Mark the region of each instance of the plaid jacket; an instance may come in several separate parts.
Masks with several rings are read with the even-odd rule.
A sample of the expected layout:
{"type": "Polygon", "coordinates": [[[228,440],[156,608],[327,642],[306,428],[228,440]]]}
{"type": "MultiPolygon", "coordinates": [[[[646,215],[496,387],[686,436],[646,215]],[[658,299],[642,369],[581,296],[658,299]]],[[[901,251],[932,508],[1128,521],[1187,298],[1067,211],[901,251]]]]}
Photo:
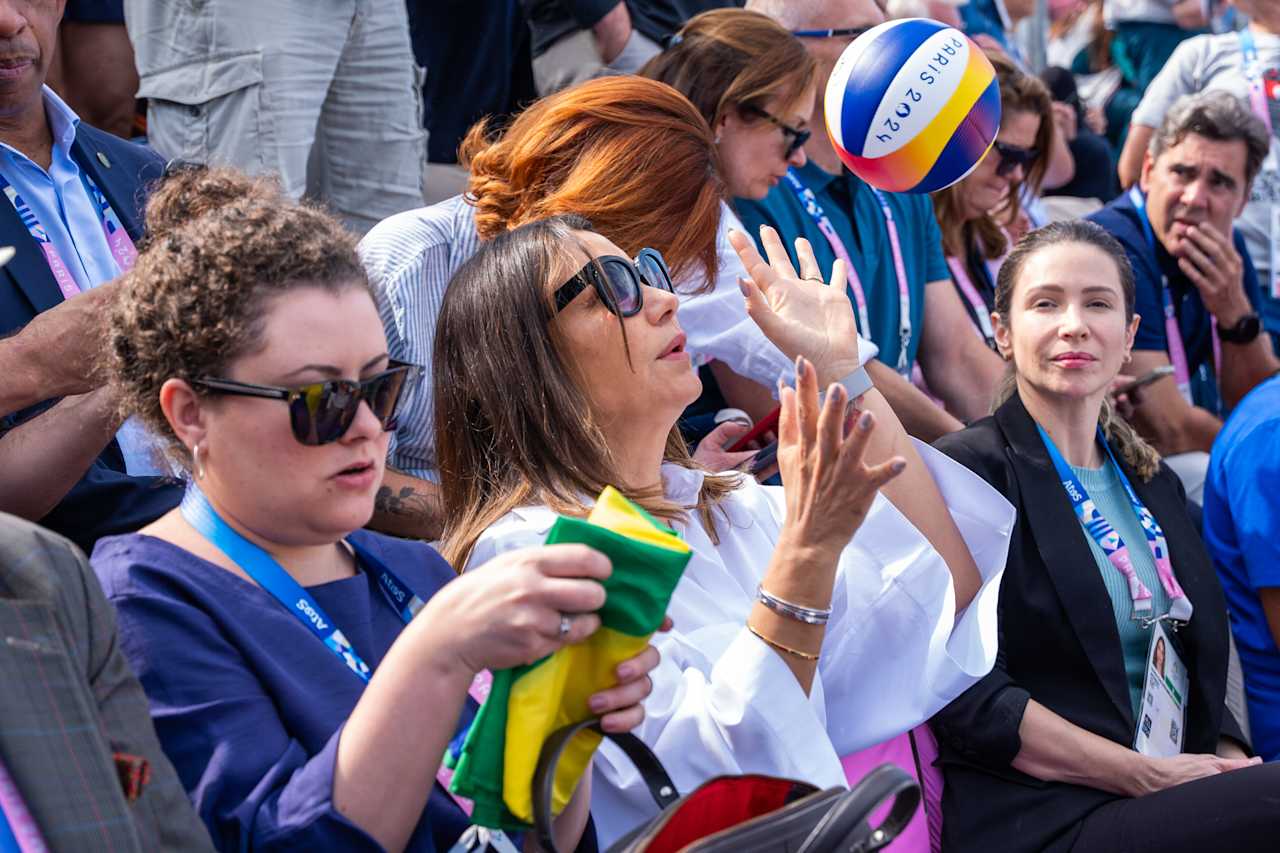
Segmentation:
{"type": "Polygon", "coordinates": [[[27,522],[0,513],[0,756],[52,851],[212,851],[208,834],[196,816],[169,761],[164,757],[150,721],[147,699],[120,650],[114,615],[83,555],[66,540],[27,522]],[[112,754],[143,757],[149,766],[150,780],[129,797],[112,754]]]}

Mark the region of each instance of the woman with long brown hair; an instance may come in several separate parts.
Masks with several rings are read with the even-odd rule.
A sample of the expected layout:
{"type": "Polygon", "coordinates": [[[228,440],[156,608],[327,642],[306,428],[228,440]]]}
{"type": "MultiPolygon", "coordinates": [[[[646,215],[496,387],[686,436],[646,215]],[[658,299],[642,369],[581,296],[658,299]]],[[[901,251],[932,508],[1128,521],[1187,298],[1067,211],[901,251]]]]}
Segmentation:
{"type": "MultiPolygon", "coordinates": [[[[689,347],[700,360],[718,359],[734,372],[767,387],[792,371],[789,361],[746,316],[737,282],[744,270],[727,242],[727,231],[735,222],[725,204],[722,145],[738,131],[721,131],[721,145],[699,110],[671,86],[637,76],[596,79],[536,102],[497,137],[483,123],[472,130],[462,145],[461,157],[472,173],[467,193],[433,206],[397,215],[381,223],[361,241],[360,252],[374,288],[393,357],[430,368],[437,315],[451,276],[486,241],[525,222],[560,214],[585,215],[632,258],[646,244],[663,253],[680,288],[689,347]]],[[[389,471],[380,497],[380,507],[392,515],[399,509],[430,523],[388,526],[391,531],[435,539],[440,523],[430,387],[408,391],[402,418],[391,447],[389,471]],[[424,505],[418,513],[406,505],[416,501],[424,505]]],[[[748,137],[767,136],[784,171],[784,138],[770,123],[761,120],[739,130],[748,137]]],[[[722,442],[741,426],[729,425],[714,435],[722,442]]],[[[774,84],[783,92],[792,89],[790,77],[774,84]]]]}
{"type": "MultiPolygon", "coordinates": [[[[675,629],[659,643],[663,658],[639,734],[658,754],[682,791],[723,773],[756,772],[804,779],[824,787],[847,783],[840,758],[918,724],[990,668],[995,594],[1012,519],[1007,507],[987,486],[908,437],[861,369],[852,306],[842,290],[825,285],[806,241],[800,243],[801,278],[775,232],[767,231],[768,263],[743,233],[732,238],[750,277],[742,284],[752,316],[782,351],[796,358],[797,389],[783,388],[779,459],[787,489],[764,487],[739,474],[710,474],[690,462],[674,429],[681,412],[702,390],[689,358],[669,279],[645,261],[637,269],[618,247],[579,218],[563,217],[523,226],[484,245],[456,275],[442,306],[434,360],[441,476],[448,524],[441,549],[449,561],[482,573],[487,556],[543,540],[557,513],[583,515],[604,484],[612,485],[678,530],[694,552],[670,606],[675,629]],[[482,353],[472,344],[479,335],[488,342],[482,353]],[[852,399],[863,411],[846,414],[852,399]]],[[[625,760],[606,749],[597,758],[592,816],[606,845],[653,811],[641,782],[625,760]]]]}
{"type": "Polygon", "coordinates": [[[1240,725],[1225,707],[1228,653],[1228,619],[1218,577],[1187,511],[1183,486],[1153,450],[1110,408],[1109,390],[1132,350],[1137,324],[1134,275],[1122,245],[1092,222],[1054,223],[1024,237],[999,271],[992,318],[999,350],[1012,369],[995,414],[939,441],[937,447],[987,480],[1017,507],[1017,523],[999,597],[1000,651],[994,670],[930,721],[940,744],[945,781],[943,843],[948,851],[1072,852],[1274,850],[1280,767],[1247,759],[1240,725]]]}
{"type": "Polygon", "coordinates": [[[988,50],[988,57],[995,66],[1001,94],[1001,126],[992,148],[968,176],[951,186],[932,195],[952,278],[978,334],[994,349],[995,343],[988,317],[993,305],[996,274],[1002,260],[1012,246],[1010,230],[1024,229],[1023,193],[1033,196],[1041,190],[1055,138],[1051,96],[1041,80],[1025,73],[1005,54],[988,50]]]}

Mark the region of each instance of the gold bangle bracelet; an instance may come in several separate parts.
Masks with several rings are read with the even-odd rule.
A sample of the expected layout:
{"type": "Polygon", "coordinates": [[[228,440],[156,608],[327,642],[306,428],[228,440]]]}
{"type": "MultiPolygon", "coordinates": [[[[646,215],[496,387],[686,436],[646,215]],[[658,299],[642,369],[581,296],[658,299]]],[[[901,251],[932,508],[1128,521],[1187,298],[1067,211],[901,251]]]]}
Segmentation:
{"type": "Polygon", "coordinates": [[[778,650],[804,660],[809,661],[815,661],[819,659],[819,654],[812,654],[795,649],[777,642],[763,635],[751,625],[747,623],[746,627],[755,636],[768,645],[778,650]]]}

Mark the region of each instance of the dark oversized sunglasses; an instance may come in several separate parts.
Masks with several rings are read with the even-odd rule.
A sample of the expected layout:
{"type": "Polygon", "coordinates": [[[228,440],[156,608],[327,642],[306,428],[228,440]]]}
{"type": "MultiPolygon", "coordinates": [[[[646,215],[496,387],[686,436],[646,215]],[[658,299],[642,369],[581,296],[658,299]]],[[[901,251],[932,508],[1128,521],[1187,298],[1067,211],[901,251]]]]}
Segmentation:
{"type": "Polygon", "coordinates": [[[289,405],[291,428],[296,439],[303,445],[316,446],[334,442],[345,434],[354,420],[361,402],[366,402],[385,431],[395,430],[395,413],[403,391],[419,375],[420,367],[392,361],[388,370],[362,380],[333,379],[293,388],[260,385],[213,377],[201,377],[193,383],[215,394],[285,400],[289,405]]]}
{"type": "Polygon", "coordinates": [[[1018,165],[1022,167],[1024,175],[1028,173],[1036,159],[1038,153],[1035,149],[1025,148],[996,141],[993,145],[1001,160],[997,166],[996,173],[999,177],[1008,177],[1018,165]]]}
{"type": "Polygon", "coordinates": [[[670,273],[661,254],[653,249],[644,247],[634,261],[620,256],[599,256],[590,261],[554,293],[555,311],[560,313],[579,293],[591,286],[609,310],[620,317],[629,317],[638,313],[643,305],[643,286],[655,287],[674,293],[670,273]]]}
{"type": "Polygon", "coordinates": [[[868,31],[872,27],[854,27],[850,28],[810,29],[793,30],[790,31],[793,36],[803,38],[850,38],[855,39],[868,31]]]}
{"type": "Polygon", "coordinates": [[[811,130],[795,128],[787,124],[763,109],[752,105],[747,105],[743,108],[748,112],[766,120],[779,128],[787,141],[787,146],[785,158],[789,158],[808,141],[811,136],[811,130]]]}

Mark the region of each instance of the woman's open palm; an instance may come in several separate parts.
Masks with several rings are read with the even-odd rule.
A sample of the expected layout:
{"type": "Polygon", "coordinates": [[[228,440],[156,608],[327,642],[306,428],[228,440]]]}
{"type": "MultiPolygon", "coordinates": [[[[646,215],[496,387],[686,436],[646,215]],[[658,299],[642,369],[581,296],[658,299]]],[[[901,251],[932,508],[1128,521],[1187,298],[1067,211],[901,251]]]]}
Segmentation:
{"type": "Polygon", "coordinates": [[[809,242],[801,237],[795,244],[802,271],[798,275],[777,232],[769,226],[761,226],[761,237],[768,259],[762,258],[750,238],[741,231],[730,231],[729,238],[751,279],[739,279],[748,314],[770,340],[789,358],[804,357],[817,367],[820,382],[838,381],[859,367],[857,330],[852,305],[845,291],[847,272],[844,262],[838,259],[832,267],[830,284],[825,283],[809,242]]]}

